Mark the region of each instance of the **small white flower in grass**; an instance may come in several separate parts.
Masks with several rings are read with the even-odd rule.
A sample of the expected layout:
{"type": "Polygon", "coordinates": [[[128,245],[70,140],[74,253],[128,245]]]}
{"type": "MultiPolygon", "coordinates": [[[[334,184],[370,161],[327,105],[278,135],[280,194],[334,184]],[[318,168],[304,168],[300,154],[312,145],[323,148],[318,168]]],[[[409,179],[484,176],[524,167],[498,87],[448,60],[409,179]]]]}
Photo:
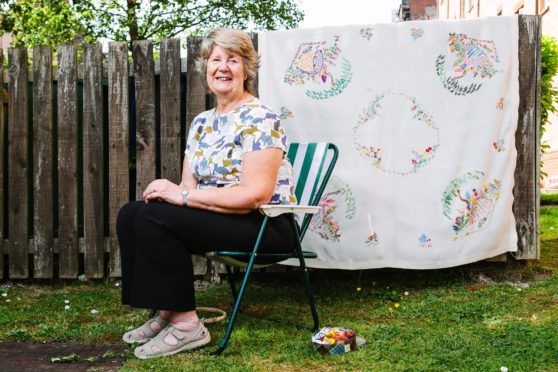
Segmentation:
{"type": "Polygon", "coordinates": [[[7,297],[8,296],[7,293],[2,293],[2,297],[7,297]]]}
{"type": "Polygon", "coordinates": [[[65,310],[69,310],[70,308],[69,304],[68,306],[67,304],[64,308],[65,310]]]}
{"type": "Polygon", "coordinates": [[[69,304],[71,302],[68,300],[64,300],[65,305],[66,304],[69,304]]]}
{"type": "Polygon", "coordinates": [[[92,309],[91,311],[91,315],[92,314],[94,315],[98,313],[98,310],[94,309],[92,309]]]}
{"type": "Polygon", "coordinates": [[[9,299],[7,299],[6,302],[11,302],[11,300],[9,299]]]}
{"type": "Polygon", "coordinates": [[[549,230],[552,231],[556,229],[554,227],[550,227],[549,230]]]}
{"type": "Polygon", "coordinates": [[[508,368],[504,366],[503,365],[500,369],[501,372],[508,372],[508,368]]]}
{"type": "Polygon", "coordinates": [[[117,287],[121,286],[120,285],[120,282],[116,282],[115,285],[117,287]]]}
{"type": "Polygon", "coordinates": [[[536,319],[538,318],[536,314],[532,314],[532,317],[530,317],[534,320],[538,320],[536,319]]]}
{"type": "Polygon", "coordinates": [[[407,291],[403,293],[405,294],[403,295],[408,296],[409,294],[409,292],[407,291]]]}

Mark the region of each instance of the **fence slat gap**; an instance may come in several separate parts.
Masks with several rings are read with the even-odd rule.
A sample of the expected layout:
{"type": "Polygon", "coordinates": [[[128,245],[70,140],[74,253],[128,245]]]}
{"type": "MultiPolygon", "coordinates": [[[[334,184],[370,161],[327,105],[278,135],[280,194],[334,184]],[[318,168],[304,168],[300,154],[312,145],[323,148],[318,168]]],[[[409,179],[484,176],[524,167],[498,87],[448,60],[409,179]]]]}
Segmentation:
{"type": "Polygon", "coordinates": [[[5,144],[4,146],[5,137],[4,133],[5,129],[4,112],[4,94],[3,75],[4,77],[3,68],[3,59],[4,57],[2,48],[0,51],[0,74],[0,278],[3,278],[4,274],[4,215],[6,211],[4,205],[4,173],[5,169],[4,162],[4,152],[5,144]]]}

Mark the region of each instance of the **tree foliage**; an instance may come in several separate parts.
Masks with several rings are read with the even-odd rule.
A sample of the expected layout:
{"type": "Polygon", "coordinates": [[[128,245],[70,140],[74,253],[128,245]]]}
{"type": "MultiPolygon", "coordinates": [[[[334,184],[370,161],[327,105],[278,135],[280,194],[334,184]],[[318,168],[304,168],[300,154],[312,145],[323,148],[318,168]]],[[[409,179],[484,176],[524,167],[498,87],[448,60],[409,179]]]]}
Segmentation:
{"type": "Polygon", "coordinates": [[[86,27],[82,20],[72,4],[64,1],[55,0],[29,1],[12,1],[2,2],[0,6],[1,13],[0,17],[1,19],[0,23],[1,31],[12,33],[14,46],[54,45],[75,41],[76,39],[81,40],[84,36],[87,40],[91,40],[91,35],[88,34],[86,27]]]}
{"type": "Polygon", "coordinates": [[[558,42],[554,37],[546,36],[546,35],[542,37],[541,46],[541,137],[544,133],[544,126],[548,121],[549,113],[554,113],[558,111],[556,105],[558,102],[558,90],[553,85],[553,80],[558,73],[558,42]]]}
{"type": "Polygon", "coordinates": [[[0,0],[0,25],[3,31],[13,33],[15,45],[31,46],[41,44],[53,45],[74,40],[76,38],[94,39],[105,38],[111,40],[128,41],[148,39],[157,40],[182,34],[199,34],[215,27],[232,27],[249,30],[270,30],[296,27],[303,17],[303,12],[298,8],[296,0],[113,0],[25,0],[18,1],[7,0],[0,0]]]}
{"type": "MultiPolygon", "coordinates": [[[[554,37],[543,35],[541,42],[541,116],[540,135],[541,141],[540,145],[541,151],[541,155],[549,148],[548,144],[542,143],[542,139],[549,122],[549,113],[557,113],[558,91],[553,84],[553,79],[558,75],[558,42],[554,37]]],[[[541,170],[541,179],[548,175],[541,170]]],[[[543,163],[541,159],[541,168],[542,170],[543,163]]]]}

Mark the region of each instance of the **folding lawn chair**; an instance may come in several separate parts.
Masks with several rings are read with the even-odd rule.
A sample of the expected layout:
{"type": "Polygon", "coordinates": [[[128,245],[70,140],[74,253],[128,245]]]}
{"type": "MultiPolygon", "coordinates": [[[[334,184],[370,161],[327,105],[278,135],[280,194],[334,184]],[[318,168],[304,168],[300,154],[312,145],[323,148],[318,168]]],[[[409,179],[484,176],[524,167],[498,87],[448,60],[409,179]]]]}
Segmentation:
{"type": "Polygon", "coordinates": [[[231,336],[236,318],[251,272],[253,268],[261,268],[291,258],[298,258],[301,272],[313,319],[313,331],[317,330],[319,326],[318,316],[305,262],[305,258],[317,258],[316,254],[312,252],[302,251],[301,242],[309,225],[312,215],[320,211],[320,207],[317,206],[335,165],[338,155],[338,149],[333,143],[292,143],[288,150],[288,158],[294,167],[295,192],[299,205],[261,205],[259,209],[261,213],[265,215],[255,244],[251,253],[227,251],[221,251],[207,252],[206,258],[226,264],[228,278],[235,303],[225,334],[218,348],[211,354],[220,355],[226,347],[231,336]],[[288,212],[295,235],[298,237],[295,250],[289,253],[279,254],[267,254],[257,252],[265,232],[269,217],[274,217],[288,212]],[[237,291],[232,274],[231,266],[245,268],[245,272],[240,289],[237,291]],[[295,220],[295,214],[303,217],[300,229],[295,220]]]}

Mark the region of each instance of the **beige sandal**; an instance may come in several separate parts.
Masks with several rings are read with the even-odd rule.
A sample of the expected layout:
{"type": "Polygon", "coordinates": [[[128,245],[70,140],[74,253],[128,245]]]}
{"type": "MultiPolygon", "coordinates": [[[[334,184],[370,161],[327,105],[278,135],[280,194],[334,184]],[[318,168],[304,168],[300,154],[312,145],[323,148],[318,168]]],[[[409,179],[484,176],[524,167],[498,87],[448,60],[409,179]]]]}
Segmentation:
{"type": "Polygon", "coordinates": [[[158,334],[167,326],[169,322],[157,315],[149,320],[141,326],[131,331],[127,332],[123,335],[123,341],[129,344],[139,343],[141,344],[147,342],[158,334]],[[159,324],[160,328],[158,331],[154,330],[149,326],[154,322],[159,324]]]}
{"type": "Polygon", "coordinates": [[[170,324],[157,335],[144,345],[137,347],[134,351],[134,355],[140,359],[146,359],[176,354],[182,351],[194,349],[208,344],[211,340],[210,333],[204,325],[204,319],[200,319],[197,327],[190,331],[181,331],[170,324]],[[177,343],[174,345],[169,345],[164,341],[167,335],[171,334],[176,339],[177,343]]]}

